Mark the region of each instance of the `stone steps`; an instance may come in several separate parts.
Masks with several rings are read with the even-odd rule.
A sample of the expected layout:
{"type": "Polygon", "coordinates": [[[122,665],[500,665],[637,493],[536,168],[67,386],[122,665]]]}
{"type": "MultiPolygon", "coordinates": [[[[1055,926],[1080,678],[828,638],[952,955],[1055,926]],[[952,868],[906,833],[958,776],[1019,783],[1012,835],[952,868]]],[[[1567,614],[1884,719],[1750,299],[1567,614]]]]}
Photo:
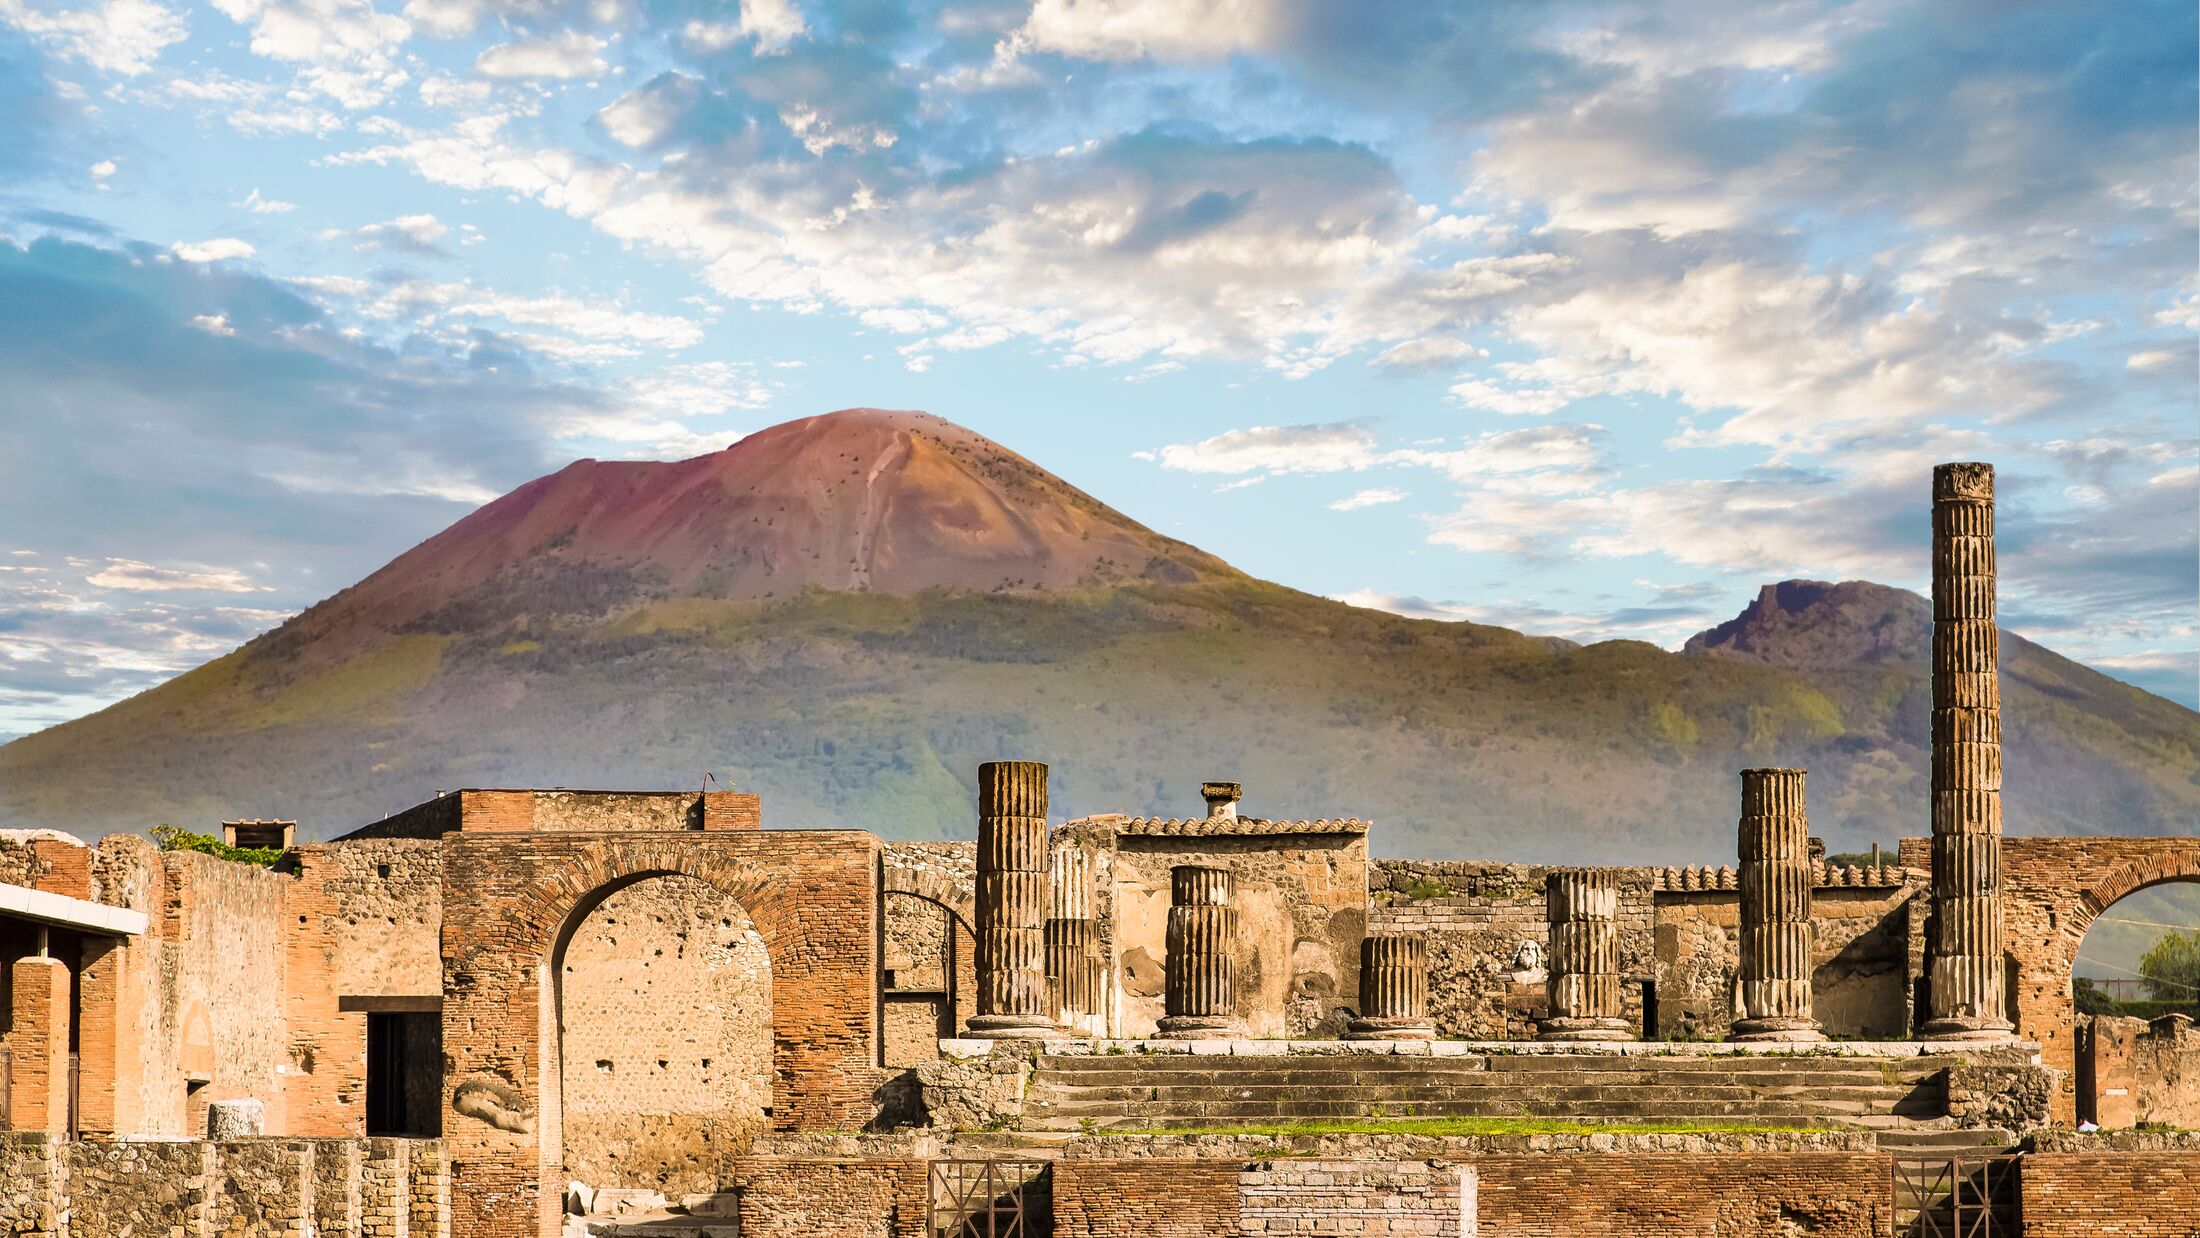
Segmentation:
{"type": "Polygon", "coordinates": [[[1187,1128],[1316,1120],[1487,1117],[1858,1127],[1889,1130],[1945,1121],[1946,1097],[1940,1064],[1928,1060],[1780,1057],[1674,1058],[1498,1054],[1453,1056],[1283,1056],[1159,1055],[1041,1056],[1026,1098],[1026,1123],[1036,1128],[1187,1128]]]}

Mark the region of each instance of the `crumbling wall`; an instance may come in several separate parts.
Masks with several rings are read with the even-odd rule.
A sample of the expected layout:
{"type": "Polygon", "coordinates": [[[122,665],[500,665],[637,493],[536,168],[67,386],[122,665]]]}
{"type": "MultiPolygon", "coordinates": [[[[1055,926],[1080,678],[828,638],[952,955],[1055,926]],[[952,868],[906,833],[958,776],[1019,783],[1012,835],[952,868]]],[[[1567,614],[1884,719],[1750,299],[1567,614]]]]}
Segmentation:
{"type": "Polygon", "coordinates": [[[771,1097],[772,1038],[770,964],[761,938],[738,902],[695,878],[673,875],[645,879],[613,892],[575,929],[563,955],[560,980],[564,1156],[567,1175],[595,1187],[653,1188],[674,1196],[713,1189],[720,1158],[742,1152],[764,1124],[771,1097]]]}
{"type": "MultiPolygon", "coordinates": [[[[1476,861],[1379,861],[1371,867],[1370,931],[1419,933],[1428,941],[1430,1010],[1440,1035],[1478,1039],[1530,1039],[1545,1008],[1543,955],[1549,940],[1544,880],[1553,867],[1476,861]]],[[[1642,982],[1654,976],[1655,912],[1648,869],[1621,869],[1618,932],[1625,1016],[1639,1028],[1642,1022],[1642,982]]]]}
{"type": "Polygon", "coordinates": [[[2150,1022],[2134,1018],[2099,1016],[2079,1021],[2078,1032],[2079,1117],[2114,1130],[2149,1123],[2187,1129],[2200,1128],[2200,1033],[2188,1017],[2171,1014],[2150,1022]]]}
{"type": "Polygon", "coordinates": [[[2019,1176],[2024,1233],[2029,1238],[2087,1238],[2109,1234],[2139,1238],[2188,1238],[2200,1228],[2193,1218],[2200,1217],[2200,1134],[2189,1132],[2079,1132],[2060,1130],[2036,1134],[2028,1143],[2019,1176]]]}
{"type": "Polygon", "coordinates": [[[264,868],[189,852],[169,852],[160,856],[166,873],[160,932],[164,942],[157,1040],[178,1045],[179,1064],[186,1075],[208,1074],[207,1083],[190,1087],[179,1109],[148,1117],[146,1133],[190,1136],[205,1131],[206,1105],[213,1100],[256,1098],[267,1104],[270,1131],[283,1131],[283,1080],[277,1069],[290,1061],[284,996],[286,899],[292,879],[264,868]]]}
{"type": "Polygon", "coordinates": [[[1340,1034],[1357,1004],[1359,942],[1366,932],[1368,865],[1363,828],[1329,830],[1314,822],[1301,833],[1285,833],[1281,822],[1192,823],[1170,833],[1116,832],[1112,849],[1100,852],[1096,883],[1113,897],[1097,928],[1117,986],[1116,1035],[1135,1038],[1151,1035],[1165,1008],[1166,925],[1171,896],[1170,869],[1183,864],[1226,868],[1234,875],[1239,934],[1232,954],[1240,1015],[1253,1037],[1319,1037],[1340,1034]]]}
{"type": "Polygon", "coordinates": [[[725,1185],[738,1201],[738,1228],[743,1238],[930,1238],[927,1162],[913,1159],[825,1160],[744,1156],[727,1162],[725,1185]]]}

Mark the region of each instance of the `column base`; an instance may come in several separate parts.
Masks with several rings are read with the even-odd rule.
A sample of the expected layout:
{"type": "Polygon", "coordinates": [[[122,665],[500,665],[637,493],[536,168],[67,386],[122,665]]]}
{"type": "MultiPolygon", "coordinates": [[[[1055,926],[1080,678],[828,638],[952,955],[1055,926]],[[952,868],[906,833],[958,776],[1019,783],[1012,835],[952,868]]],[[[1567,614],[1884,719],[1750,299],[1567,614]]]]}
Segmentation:
{"type": "Polygon", "coordinates": [[[1766,1017],[1738,1020],[1733,1023],[1727,1041],[1737,1043],[1784,1042],[1789,1043],[1807,1043],[1824,1042],[1827,1038],[1822,1032],[1820,1023],[1814,1019],[1789,1017],[1766,1017]]]}
{"type": "Polygon", "coordinates": [[[1246,1037],[1247,1031],[1244,1024],[1233,1016],[1186,1015],[1182,1016],[1165,1016],[1158,1021],[1155,1039],[1205,1040],[1210,1039],[1237,1039],[1246,1037]]]}
{"type": "Polygon", "coordinates": [[[1593,1017],[1586,1018],[1554,1017],[1538,1021],[1538,1040],[1546,1042],[1599,1042],[1636,1040],[1636,1036],[1630,1024],[1625,1019],[1593,1017]]]}
{"type": "Polygon", "coordinates": [[[1431,1040],[1435,1038],[1435,1029],[1427,1020],[1419,1018],[1366,1016],[1350,1020],[1341,1039],[1357,1041],[1392,1040],[1431,1040]]]}
{"type": "Polygon", "coordinates": [[[1044,1016],[1032,1015],[975,1015],[968,1020],[964,1033],[966,1037],[974,1039],[1041,1039],[1062,1037],[1066,1032],[1044,1016]]]}
{"type": "Polygon", "coordinates": [[[1941,1042],[1970,1042],[2011,1040],[2015,1038],[2014,1025],[2007,1020],[1961,1016],[1948,1016],[1927,1021],[1918,1031],[1918,1040],[1941,1042]]]}

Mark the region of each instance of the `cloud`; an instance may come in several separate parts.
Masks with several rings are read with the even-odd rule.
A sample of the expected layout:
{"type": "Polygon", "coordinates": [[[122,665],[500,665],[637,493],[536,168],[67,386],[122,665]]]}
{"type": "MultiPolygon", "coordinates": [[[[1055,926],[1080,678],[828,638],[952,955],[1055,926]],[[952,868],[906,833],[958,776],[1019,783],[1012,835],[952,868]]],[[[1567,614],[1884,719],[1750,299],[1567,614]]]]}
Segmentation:
{"type": "Polygon", "coordinates": [[[200,242],[178,242],[171,247],[174,254],[186,262],[201,263],[225,261],[251,257],[256,252],[254,246],[242,240],[234,238],[215,238],[200,242]]]}
{"type": "Polygon", "coordinates": [[[1360,490],[1349,496],[1328,505],[1331,510],[1342,511],[1353,511],[1375,506],[1400,502],[1409,497],[1404,491],[1386,487],[1379,487],[1360,490]]]}
{"type": "Polygon", "coordinates": [[[718,52],[747,41],[760,53],[767,54],[782,49],[794,39],[808,33],[808,24],[792,0],[741,0],[737,20],[730,22],[689,21],[681,35],[691,49],[705,53],[718,52]]]}
{"type": "Polygon", "coordinates": [[[1278,427],[1255,426],[1245,430],[1232,430],[1196,443],[1164,446],[1148,456],[1167,470],[1208,474],[1239,474],[1258,471],[1270,473],[1326,473],[1369,468],[1378,461],[1374,436],[1365,428],[1349,424],[1278,427]]]}
{"type": "Polygon", "coordinates": [[[254,188],[239,206],[255,214],[281,214],[296,210],[296,205],[292,203],[263,198],[259,189],[254,188]]]}
{"type": "Polygon", "coordinates": [[[187,37],[187,26],[181,15],[151,0],[100,0],[88,5],[67,5],[44,0],[0,0],[0,21],[13,26],[65,59],[80,61],[106,73],[134,77],[150,70],[164,48],[187,37]]]}
{"type": "Polygon", "coordinates": [[[250,49],[255,55],[300,66],[299,82],[353,109],[375,106],[409,77],[392,56],[411,33],[410,23],[398,15],[378,11],[370,0],[213,0],[214,7],[235,22],[251,27],[250,49]]]}
{"type": "Polygon", "coordinates": [[[239,570],[198,566],[183,568],[166,568],[127,559],[109,558],[102,569],[85,577],[85,582],[97,588],[139,592],[181,591],[243,593],[269,591],[239,570]]]}
{"type": "Polygon", "coordinates": [[[1180,58],[1211,58],[1264,45],[1277,33],[1282,21],[1273,0],[1037,0],[1024,26],[1017,32],[1012,45],[1091,59],[1114,60],[1153,56],[1180,58]]]}
{"type": "Polygon", "coordinates": [[[604,40],[576,31],[567,31],[557,35],[497,45],[484,50],[475,61],[474,70],[483,76],[502,79],[533,78],[573,79],[597,76],[608,67],[601,54],[606,45],[604,40]]]}
{"type": "Polygon", "coordinates": [[[1487,351],[1457,339],[1446,337],[1428,337],[1405,341],[1387,348],[1373,357],[1370,364],[1400,370],[1435,370],[1449,367],[1470,359],[1486,356],[1487,351]]]}
{"type": "Polygon", "coordinates": [[[327,240],[349,237],[356,240],[355,249],[361,251],[388,249],[426,256],[449,256],[441,243],[451,230],[434,215],[425,213],[398,217],[391,220],[363,226],[348,232],[338,229],[323,231],[320,239],[327,240]]]}

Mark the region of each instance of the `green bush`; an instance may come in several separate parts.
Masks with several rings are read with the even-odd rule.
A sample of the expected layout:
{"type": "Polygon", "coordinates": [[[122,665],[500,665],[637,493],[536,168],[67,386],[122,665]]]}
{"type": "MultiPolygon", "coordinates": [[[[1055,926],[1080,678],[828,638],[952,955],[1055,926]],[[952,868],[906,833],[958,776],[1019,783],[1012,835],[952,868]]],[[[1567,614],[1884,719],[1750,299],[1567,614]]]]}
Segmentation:
{"type": "Polygon", "coordinates": [[[231,861],[269,867],[275,865],[284,853],[282,848],[251,848],[231,846],[212,836],[193,832],[163,823],[147,831],[163,851],[186,851],[200,853],[231,861]]]}

